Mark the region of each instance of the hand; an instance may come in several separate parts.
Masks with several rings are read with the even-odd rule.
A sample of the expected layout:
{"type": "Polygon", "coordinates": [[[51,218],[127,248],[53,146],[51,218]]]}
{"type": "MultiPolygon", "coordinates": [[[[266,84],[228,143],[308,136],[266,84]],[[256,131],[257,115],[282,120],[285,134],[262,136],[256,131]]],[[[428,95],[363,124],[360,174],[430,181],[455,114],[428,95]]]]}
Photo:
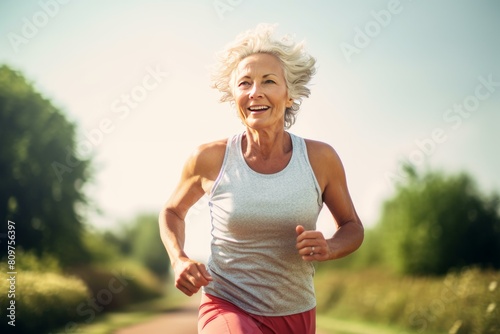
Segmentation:
{"type": "Polygon", "coordinates": [[[177,289],[178,289],[188,296],[192,296],[193,294],[197,293],[202,286],[206,286],[211,280],[212,282],[212,277],[207,270],[204,264],[192,260],[188,258],[184,257],[179,259],[174,266],[175,278],[175,285],[177,289]]]}
{"type": "Polygon", "coordinates": [[[306,231],[303,226],[299,225],[296,228],[297,237],[296,242],[296,247],[299,253],[304,261],[324,261],[329,260],[330,253],[330,249],[326,240],[321,232],[317,231],[306,231]]]}

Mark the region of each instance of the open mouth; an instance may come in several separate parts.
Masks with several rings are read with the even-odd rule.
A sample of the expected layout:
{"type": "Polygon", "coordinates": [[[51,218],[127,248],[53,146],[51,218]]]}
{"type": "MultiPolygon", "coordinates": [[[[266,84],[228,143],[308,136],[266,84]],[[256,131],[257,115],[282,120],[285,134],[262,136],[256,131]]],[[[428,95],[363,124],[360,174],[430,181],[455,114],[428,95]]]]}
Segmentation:
{"type": "Polygon", "coordinates": [[[263,105],[258,105],[260,106],[250,106],[248,109],[249,111],[254,112],[262,112],[267,110],[271,107],[263,105]]]}

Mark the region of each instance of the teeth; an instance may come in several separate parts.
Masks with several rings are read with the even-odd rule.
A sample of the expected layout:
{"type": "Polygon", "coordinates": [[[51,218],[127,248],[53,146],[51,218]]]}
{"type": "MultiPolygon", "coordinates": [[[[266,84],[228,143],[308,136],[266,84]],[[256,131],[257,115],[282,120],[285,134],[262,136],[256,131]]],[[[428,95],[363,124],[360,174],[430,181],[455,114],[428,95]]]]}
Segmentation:
{"type": "Polygon", "coordinates": [[[267,106],[253,106],[248,108],[251,110],[254,111],[269,109],[268,108],[267,106]]]}

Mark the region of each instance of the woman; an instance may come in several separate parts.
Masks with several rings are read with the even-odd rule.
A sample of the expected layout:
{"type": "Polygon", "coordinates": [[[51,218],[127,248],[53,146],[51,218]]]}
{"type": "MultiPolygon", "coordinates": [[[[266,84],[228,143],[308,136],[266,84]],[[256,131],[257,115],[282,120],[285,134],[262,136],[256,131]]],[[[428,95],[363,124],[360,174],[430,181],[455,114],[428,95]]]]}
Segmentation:
{"type": "Polygon", "coordinates": [[[191,296],[203,288],[198,327],[200,333],[315,333],[315,298],[313,282],[314,268],[312,262],[338,259],[353,252],[362,244],[363,228],[349,195],[342,163],[334,149],[325,143],[301,138],[286,131],[294,122],[302,98],[310,95],[307,85],[315,71],[315,60],[304,51],[303,45],[287,40],[278,41],[272,38],[272,28],[260,25],[256,30],[245,33],[226,49],[214,77],[214,86],[223,93],[221,100],[233,103],[245,127],[245,131],[230,138],[201,145],[185,164],[179,184],[162,211],[159,219],[161,235],[175,273],[175,286],[185,294],[191,296]],[[189,210],[204,194],[208,195],[212,227],[211,255],[207,266],[191,259],[184,251],[185,231],[184,218],[189,210]],[[337,229],[333,236],[326,238],[320,231],[315,231],[317,218],[324,202],[333,216],[337,229]]]}

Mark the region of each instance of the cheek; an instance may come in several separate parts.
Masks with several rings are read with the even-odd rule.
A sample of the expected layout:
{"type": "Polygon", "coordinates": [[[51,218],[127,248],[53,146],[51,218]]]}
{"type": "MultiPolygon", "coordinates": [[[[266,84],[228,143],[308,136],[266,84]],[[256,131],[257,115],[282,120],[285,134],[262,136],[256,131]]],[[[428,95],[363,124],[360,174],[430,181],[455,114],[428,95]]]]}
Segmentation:
{"type": "Polygon", "coordinates": [[[244,93],[240,90],[238,89],[234,89],[232,93],[234,98],[235,103],[238,104],[244,103],[246,98],[244,93]]]}
{"type": "Polygon", "coordinates": [[[245,115],[245,105],[244,99],[240,98],[236,98],[235,101],[235,107],[237,112],[240,117],[244,115],[245,115]]]}
{"type": "Polygon", "coordinates": [[[280,97],[283,101],[287,101],[289,98],[288,89],[283,87],[280,87],[275,93],[275,95],[280,97]]]}
{"type": "Polygon", "coordinates": [[[236,109],[237,113],[241,118],[245,118],[246,117],[246,113],[245,109],[241,107],[238,105],[236,105],[236,109]]]}
{"type": "Polygon", "coordinates": [[[246,118],[246,110],[244,106],[243,102],[241,98],[239,100],[236,96],[235,99],[235,107],[237,115],[243,120],[246,118]]]}

